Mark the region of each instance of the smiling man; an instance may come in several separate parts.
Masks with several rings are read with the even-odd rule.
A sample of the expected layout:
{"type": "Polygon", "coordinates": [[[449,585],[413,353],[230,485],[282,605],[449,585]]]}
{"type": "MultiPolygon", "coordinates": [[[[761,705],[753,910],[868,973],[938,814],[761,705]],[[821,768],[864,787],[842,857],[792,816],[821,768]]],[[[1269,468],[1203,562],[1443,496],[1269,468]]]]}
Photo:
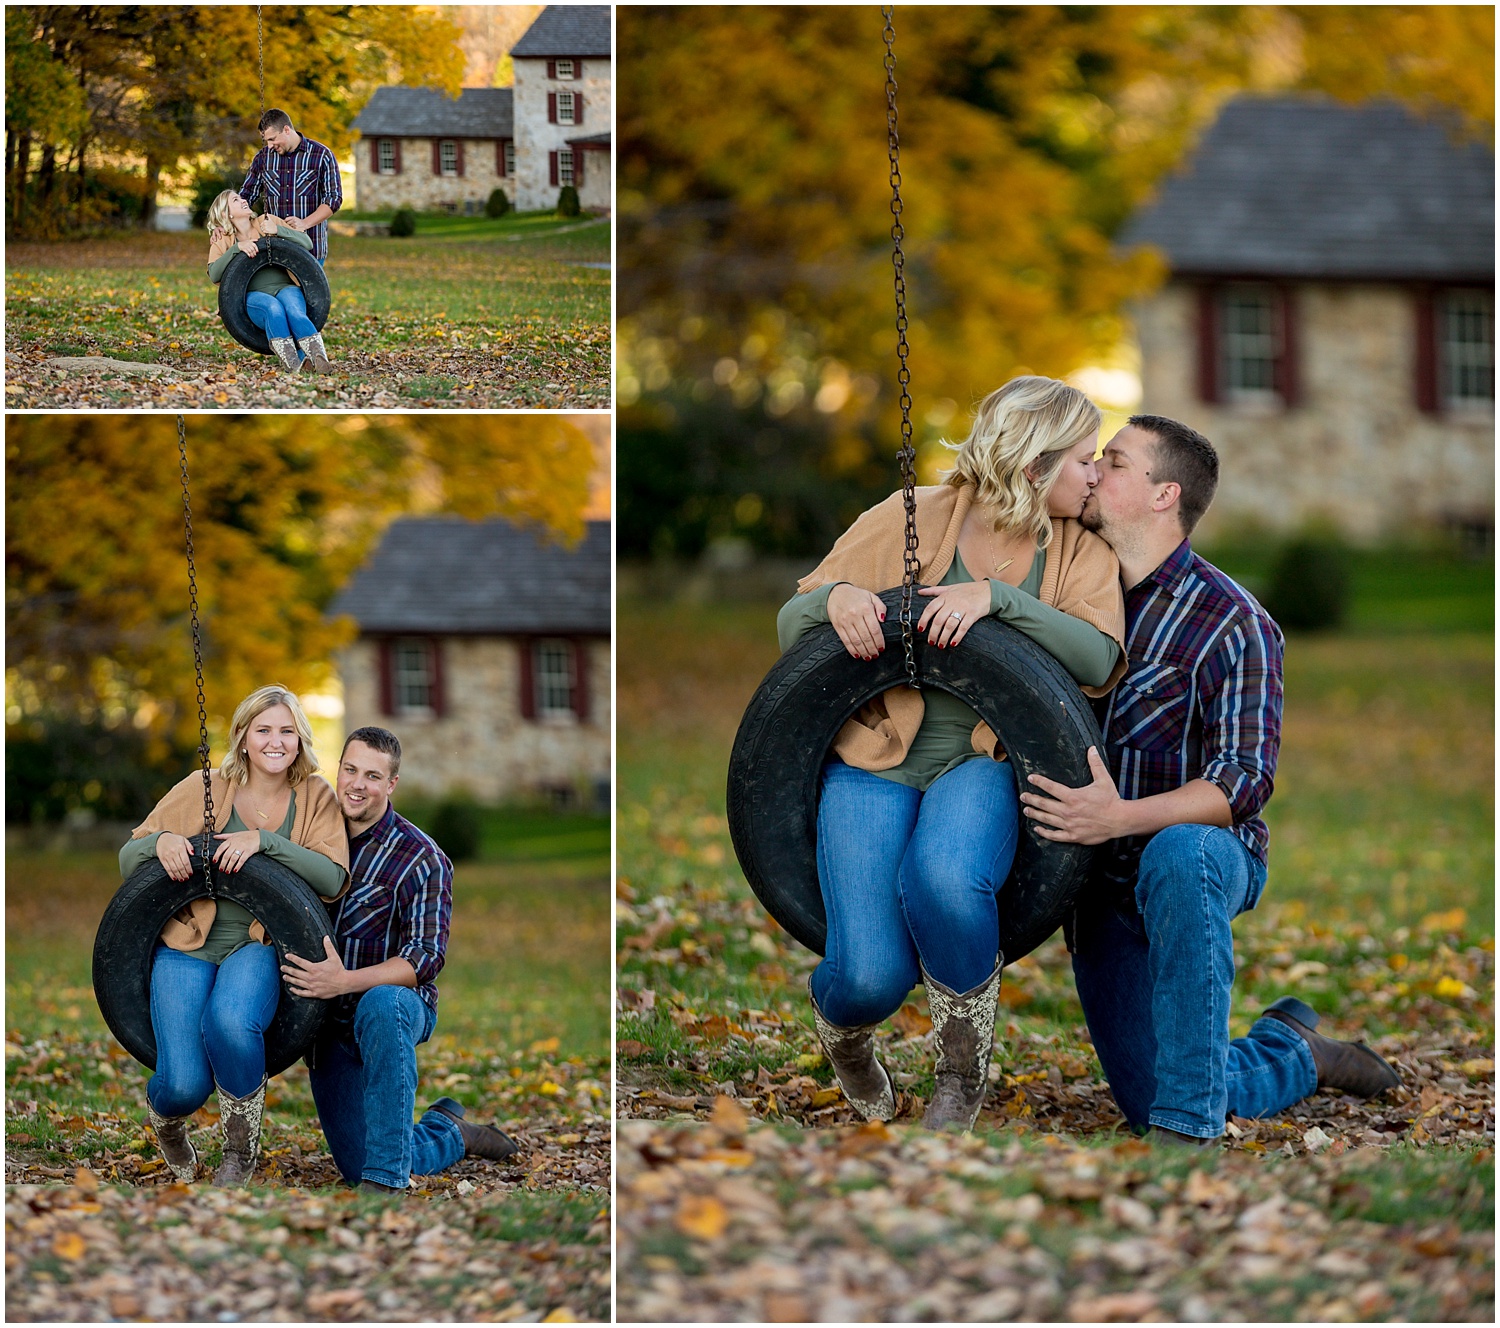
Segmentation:
{"type": "Polygon", "coordinates": [[[323,265],[329,252],[327,220],[343,205],[341,181],[336,159],[328,147],[297,133],[287,112],[272,108],[262,114],[257,125],[264,147],[257,153],[239,193],[253,205],[263,188],[267,198],[267,210],[292,228],[306,233],[312,242],[314,257],[323,265]]]}
{"type": "Polygon", "coordinates": [[[1294,996],[1273,1002],[1244,1038],[1229,1038],[1230,993],[1235,972],[1231,920],[1255,905],[1265,885],[1269,835],[1260,813],[1271,795],[1281,733],[1283,639],[1274,622],[1250,594],[1191,550],[1188,537],[1215,495],[1219,470],[1217,452],[1203,435],[1170,418],[1137,414],[1107,445],[1080,521],[1111,544],[1118,557],[1125,596],[1128,672],[1102,706],[1106,759],[1090,748],[1093,782],[1076,790],[1037,775],[1021,801],[1041,838],[1105,846],[1072,929],[1073,970],[1092,1039],[1117,1103],[1131,1125],[1170,1143],[1204,1144],[1222,1134],[1228,1114],[1251,1118],[1275,1114],[1322,1087],[1371,1097],[1400,1082],[1395,1070],[1370,1049],[1319,1035],[1317,1014],[1294,996]]]}
{"type": "Polygon", "coordinates": [[[364,727],[349,735],[339,764],[336,792],[350,838],[351,886],[334,913],[335,940],[325,937],[326,958],[317,964],[290,953],[281,972],[296,994],[335,1002],[309,1059],[311,1087],[329,1149],[348,1184],[373,1193],[406,1190],[412,1174],[436,1174],[466,1155],[501,1160],[518,1152],[518,1145],[498,1128],[466,1122],[462,1104],[441,1097],[413,1124],[417,1084],[416,1046],[430,1038],[436,1026],[438,995],[435,979],[444,964],[452,905],[452,865],[438,846],[391,805],[400,767],[400,740],[384,728],[364,727]]]}

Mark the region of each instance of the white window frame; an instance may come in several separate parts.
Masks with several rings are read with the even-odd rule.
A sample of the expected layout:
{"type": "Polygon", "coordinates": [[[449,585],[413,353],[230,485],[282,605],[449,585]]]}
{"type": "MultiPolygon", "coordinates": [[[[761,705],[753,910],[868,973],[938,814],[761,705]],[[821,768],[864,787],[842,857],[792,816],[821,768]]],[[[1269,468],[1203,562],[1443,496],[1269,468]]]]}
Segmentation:
{"type": "Polygon", "coordinates": [[[1490,291],[1475,289],[1458,289],[1444,292],[1440,298],[1438,331],[1442,402],[1445,407],[1458,410],[1492,409],[1494,401],[1494,368],[1493,295],[1490,291]]]}
{"type": "Polygon", "coordinates": [[[556,76],[557,80],[576,80],[578,76],[576,65],[572,59],[559,59],[555,61],[556,76]]]}
{"type": "Polygon", "coordinates": [[[396,171],[396,147],[393,139],[381,138],[378,142],[378,175],[394,175],[396,171]]]}
{"type": "Polygon", "coordinates": [[[503,145],[503,156],[506,178],[514,178],[516,171],[516,163],[515,144],[513,140],[508,140],[503,145]]]}
{"type": "Polygon", "coordinates": [[[435,696],[437,681],[434,641],[423,638],[397,638],[391,645],[391,700],[394,714],[404,717],[432,718],[436,716],[435,696]]]}
{"type": "Polygon", "coordinates": [[[577,663],[574,643],[564,639],[540,639],[533,644],[533,658],[536,718],[545,722],[570,722],[576,719],[574,700],[577,683],[577,663]]]}
{"type": "Polygon", "coordinates": [[[1220,297],[1221,362],[1224,400],[1232,403],[1271,404],[1281,401],[1276,386],[1276,365],[1281,353],[1276,290],[1269,286],[1256,283],[1225,286],[1220,297]]]}
{"type": "Polygon", "coordinates": [[[558,179],[560,187],[575,185],[575,172],[574,149],[565,145],[558,150],[558,179]]]}
{"type": "Polygon", "coordinates": [[[556,93],[557,122],[561,125],[572,126],[578,123],[576,116],[576,101],[575,94],[569,90],[563,90],[556,93]]]}
{"type": "Polygon", "coordinates": [[[458,174],[458,146],[456,140],[439,140],[439,151],[440,176],[456,178],[458,174]]]}

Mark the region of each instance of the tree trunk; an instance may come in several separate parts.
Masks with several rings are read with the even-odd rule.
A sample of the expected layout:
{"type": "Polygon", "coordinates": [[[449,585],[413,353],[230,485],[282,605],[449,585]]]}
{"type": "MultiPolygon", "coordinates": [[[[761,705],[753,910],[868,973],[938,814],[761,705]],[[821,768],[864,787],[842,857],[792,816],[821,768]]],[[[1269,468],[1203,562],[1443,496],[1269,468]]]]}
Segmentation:
{"type": "Polygon", "coordinates": [[[148,153],[146,161],[145,179],[146,183],[141,220],[142,228],[148,231],[153,230],[158,208],[157,196],[162,168],[162,162],[152,154],[148,153]]]}
{"type": "Polygon", "coordinates": [[[13,216],[18,219],[21,215],[29,170],[32,147],[32,139],[30,133],[21,133],[18,145],[16,178],[13,199],[13,216]]]}
{"type": "Polygon", "coordinates": [[[42,199],[44,203],[50,203],[55,182],[56,146],[51,144],[45,144],[42,149],[42,154],[39,172],[42,199]]]}

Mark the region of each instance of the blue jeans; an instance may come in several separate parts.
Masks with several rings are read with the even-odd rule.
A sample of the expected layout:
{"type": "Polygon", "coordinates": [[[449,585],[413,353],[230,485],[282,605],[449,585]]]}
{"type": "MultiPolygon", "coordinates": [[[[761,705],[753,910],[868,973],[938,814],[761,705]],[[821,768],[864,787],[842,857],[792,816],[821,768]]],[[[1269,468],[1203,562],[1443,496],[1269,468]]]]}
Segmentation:
{"type": "Polygon", "coordinates": [[[253,323],[264,331],[268,338],[284,338],[291,336],[298,341],[315,334],[317,330],[307,315],[304,296],[300,288],[294,285],[286,288],[273,297],[262,292],[249,292],[246,302],[247,313],[253,323]]]}
{"type": "Polygon", "coordinates": [[[1132,1127],[1159,1126],[1204,1139],[1222,1135],[1227,1115],[1254,1118],[1275,1114],[1316,1090],[1317,1076],[1309,1047],[1297,1033],[1276,1020],[1260,1018],[1245,1038],[1229,1039],[1230,994],[1235,972],[1231,919],[1256,904],[1265,883],[1265,869],[1228,830],[1202,825],[1175,825],[1155,834],[1141,857],[1134,894],[1135,906],[1080,906],[1074,931],[1073,971],[1092,1040],[1117,1103],[1132,1127]]]}
{"type": "Polygon", "coordinates": [[[351,1038],[347,1029],[319,1038],[310,1073],[311,1087],[321,1126],[339,1171],[352,1187],[364,1179],[395,1187],[407,1187],[411,1174],[428,1175],[440,1172],[464,1156],[464,1146],[457,1122],[430,1110],[413,1126],[417,1081],[416,1046],[432,1036],[437,1014],[410,988],[384,984],[362,994],[356,1008],[351,1038]]]}
{"type": "Polygon", "coordinates": [[[1010,872],[1017,841],[1020,805],[1010,763],[974,758],[943,774],[924,792],[835,761],[825,766],[817,822],[817,863],[829,929],[824,958],[813,973],[811,989],[827,1020],[845,1028],[878,1022],[896,1011],[921,978],[919,966],[955,992],[968,992],[991,976],[998,956],[998,893],[1010,872]]]}
{"type": "Polygon", "coordinates": [[[164,1117],[188,1116],[204,1104],[216,1084],[240,1098],[256,1090],[265,1076],[265,1031],[274,1017],[281,994],[275,947],[248,943],[217,965],[158,943],[150,980],[150,1012],[157,1049],[157,1066],[147,1085],[147,1098],[155,1110],[164,1117]]]}

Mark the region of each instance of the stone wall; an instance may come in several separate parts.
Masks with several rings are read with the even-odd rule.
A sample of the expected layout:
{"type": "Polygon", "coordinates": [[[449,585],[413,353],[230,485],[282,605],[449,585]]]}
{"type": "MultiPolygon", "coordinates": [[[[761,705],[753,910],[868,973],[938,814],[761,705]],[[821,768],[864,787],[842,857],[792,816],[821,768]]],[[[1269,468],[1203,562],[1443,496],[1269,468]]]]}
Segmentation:
{"type": "Polygon", "coordinates": [[[433,144],[432,138],[401,138],[401,173],[381,176],[371,168],[372,140],[367,138],[355,143],[355,202],[359,211],[393,210],[405,207],[418,211],[437,211],[446,204],[454,204],[461,213],[467,201],[476,201],[481,210],[495,187],[503,188],[514,205],[516,197],[516,179],[502,178],[496,174],[496,144],[494,139],[463,139],[463,176],[435,175],[432,170],[433,144]]]}
{"type": "Polygon", "coordinates": [[[1173,282],[1134,311],[1143,364],[1143,412],[1178,418],[1204,433],[1220,451],[1221,473],[1218,496],[1199,530],[1204,534],[1252,520],[1276,528],[1293,527],[1313,517],[1329,517],[1354,538],[1375,538],[1434,521],[1494,519],[1494,411],[1433,416],[1420,413],[1415,402],[1416,324],[1411,292],[1390,285],[1306,284],[1295,289],[1299,400],[1292,408],[1204,403],[1197,393],[1197,294],[1188,283],[1173,282]]]}
{"type": "MultiPolygon", "coordinates": [[[[560,187],[550,183],[549,154],[567,146],[567,140],[611,130],[612,90],[611,62],[604,58],[579,60],[578,79],[564,80],[547,79],[548,60],[536,58],[515,59],[514,109],[517,167],[517,207],[525,211],[554,208],[560,187]],[[580,92],[585,102],[582,122],[569,125],[548,123],[548,93],[566,90],[580,92]]],[[[585,175],[584,188],[593,197],[598,170],[591,170],[585,175]]],[[[606,172],[603,203],[584,205],[608,207],[608,176],[606,172]]],[[[588,166],[593,169],[601,154],[588,153],[588,166]]]]}
{"type": "Polygon", "coordinates": [[[516,641],[491,637],[449,637],[441,642],[446,714],[438,719],[382,715],[379,702],[378,645],[364,638],[340,653],[339,668],[345,690],[345,732],[370,723],[393,731],[402,742],[401,788],[435,796],[463,787],[482,802],[495,803],[542,794],[552,789],[572,788],[587,802],[599,782],[610,780],[611,687],[609,642],[603,640],[587,641],[588,717],[585,722],[523,720],[519,705],[519,651],[516,641]]]}

